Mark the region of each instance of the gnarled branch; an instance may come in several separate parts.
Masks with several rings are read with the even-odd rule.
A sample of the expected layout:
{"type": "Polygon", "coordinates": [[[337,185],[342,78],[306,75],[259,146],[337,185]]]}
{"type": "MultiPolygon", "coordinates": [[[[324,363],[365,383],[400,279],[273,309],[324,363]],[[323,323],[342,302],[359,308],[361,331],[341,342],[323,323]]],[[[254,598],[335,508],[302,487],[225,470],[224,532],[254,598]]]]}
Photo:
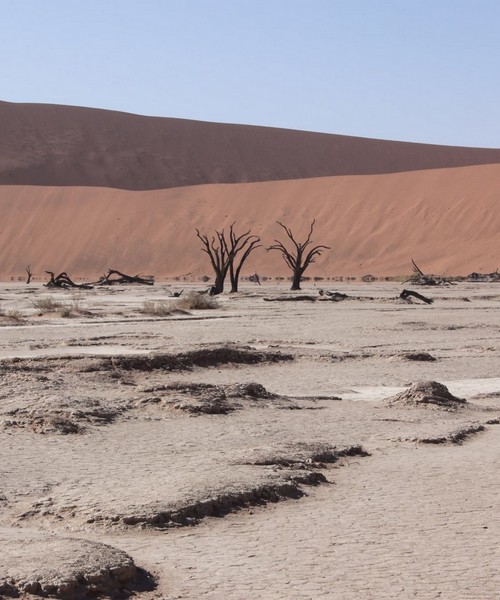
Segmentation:
{"type": "Polygon", "coordinates": [[[300,242],[296,240],[294,235],[290,228],[278,221],[277,224],[281,226],[294,245],[294,249],[288,249],[281,240],[274,240],[274,244],[267,248],[267,251],[275,250],[280,252],[284,260],[293,273],[291,290],[300,290],[300,282],[303,274],[310,264],[315,262],[317,256],[321,255],[323,251],[330,248],[324,245],[317,245],[307,249],[312,243],[311,239],[315,223],[314,218],[310,226],[308,235],[304,242],[300,242]]]}

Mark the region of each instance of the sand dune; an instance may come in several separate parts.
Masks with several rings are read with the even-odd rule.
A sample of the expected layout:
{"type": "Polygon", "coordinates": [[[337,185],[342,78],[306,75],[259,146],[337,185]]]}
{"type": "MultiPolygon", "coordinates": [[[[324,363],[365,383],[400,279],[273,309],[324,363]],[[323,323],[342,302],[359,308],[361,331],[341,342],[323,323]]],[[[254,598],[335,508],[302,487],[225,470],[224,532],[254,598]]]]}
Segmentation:
{"type": "MultiPolygon", "coordinates": [[[[314,240],[332,247],[311,268],[308,274],[321,276],[373,274],[379,276],[409,273],[412,256],[427,272],[446,274],[466,274],[472,271],[491,272],[499,266],[500,215],[497,209],[500,195],[500,165],[485,165],[462,168],[429,170],[395,174],[335,177],[258,183],[201,185],[164,190],[135,192],[104,188],[74,187],[0,186],[0,278],[23,275],[27,263],[40,277],[44,270],[63,271],[92,279],[110,267],[129,272],[152,273],[159,277],[212,274],[193,231],[196,226],[207,233],[236,221],[239,229],[250,228],[268,244],[282,234],[275,220],[282,220],[295,231],[305,233],[312,218],[318,219],[314,240]]],[[[274,276],[289,275],[280,256],[260,248],[251,256],[246,271],[274,276]]]]}
{"type": "Polygon", "coordinates": [[[95,186],[135,190],[159,189],[198,184],[267,181],[341,175],[375,174],[482,164],[500,163],[500,149],[461,148],[378,140],[263,127],[211,123],[177,119],[147,117],[105,110],[65,106],[0,102],[0,185],[95,186]]]}

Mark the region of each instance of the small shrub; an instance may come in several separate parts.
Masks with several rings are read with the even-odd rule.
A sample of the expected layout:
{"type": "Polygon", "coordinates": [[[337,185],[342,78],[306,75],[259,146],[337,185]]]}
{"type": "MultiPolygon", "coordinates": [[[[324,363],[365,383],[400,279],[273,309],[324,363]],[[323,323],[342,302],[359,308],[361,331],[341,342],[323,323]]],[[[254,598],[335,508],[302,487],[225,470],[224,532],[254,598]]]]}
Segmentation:
{"type": "Polygon", "coordinates": [[[74,312],[78,313],[82,312],[82,303],[84,299],[83,293],[79,292],[81,293],[74,293],[71,295],[71,299],[69,305],[68,303],[68,308],[74,312]]]}
{"type": "Polygon", "coordinates": [[[145,301],[139,311],[142,314],[153,316],[168,316],[173,314],[178,311],[176,307],[173,303],[166,301],[145,301]]]}
{"type": "Polygon", "coordinates": [[[51,297],[43,297],[32,300],[33,307],[43,313],[48,312],[54,312],[62,308],[63,304],[59,301],[55,300],[51,297]]]}
{"type": "Polygon", "coordinates": [[[175,306],[177,309],[184,310],[198,309],[198,310],[219,308],[219,303],[212,297],[207,294],[200,294],[194,291],[191,291],[175,302],[175,306]]]}
{"type": "Polygon", "coordinates": [[[22,321],[23,317],[22,313],[18,310],[14,309],[7,311],[3,314],[7,317],[15,321],[22,321]]]}

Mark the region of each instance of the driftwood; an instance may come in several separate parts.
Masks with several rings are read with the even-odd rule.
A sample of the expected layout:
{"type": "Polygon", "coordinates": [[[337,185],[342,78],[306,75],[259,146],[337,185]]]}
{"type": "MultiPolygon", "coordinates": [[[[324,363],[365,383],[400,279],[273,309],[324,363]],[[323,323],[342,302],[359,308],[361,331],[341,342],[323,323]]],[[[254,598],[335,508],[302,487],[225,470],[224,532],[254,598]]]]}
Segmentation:
{"type": "Polygon", "coordinates": [[[140,284],[138,285],[154,285],[155,281],[154,276],[148,276],[142,277],[138,275],[131,276],[112,269],[109,269],[107,273],[102,276],[95,284],[100,286],[109,285],[140,284]]]}
{"type": "Polygon", "coordinates": [[[474,272],[466,276],[466,281],[478,283],[479,282],[500,282],[500,274],[497,269],[495,272],[485,274],[474,272]]]}
{"type": "Polygon", "coordinates": [[[332,292],[327,290],[319,289],[318,292],[320,296],[326,296],[329,300],[337,302],[344,300],[348,298],[348,295],[343,293],[337,292],[332,292]]]}
{"type": "Polygon", "coordinates": [[[73,288],[88,289],[93,289],[92,284],[86,283],[80,284],[74,283],[65,271],[55,276],[54,272],[46,271],[45,272],[50,275],[50,280],[44,285],[47,287],[55,287],[65,289],[73,288]]]}
{"type": "Polygon", "coordinates": [[[433,299],[428,298],[418,293],[411,290],[408,290],[404,289],[401,293],[399,297],[406,300],[407,299],[411,297],[414,297],[422,301],[427,304],[431,304],[433,303],[433,299]]]}
{"type": "Polygon", "coordinates": [[[275,302],[298,301],[302,301],[315,302],[317,298],[309,295],[296,295],[294,296],[286,296],[268,297],[264,297],[263,300],[268,302],[272,302],[277,301],[275,302]]]}
{"type": "Polygon", "coordinates": [[[414,274],[407,280],[404,283],[410,282],[414,285],[428,286],[443,285],[450,285],[451,282],[442,277],[436,277],[432,275],[425,275],[422,271],[417,265],[413,259],[412,260],[413,270],[414,274]]]}

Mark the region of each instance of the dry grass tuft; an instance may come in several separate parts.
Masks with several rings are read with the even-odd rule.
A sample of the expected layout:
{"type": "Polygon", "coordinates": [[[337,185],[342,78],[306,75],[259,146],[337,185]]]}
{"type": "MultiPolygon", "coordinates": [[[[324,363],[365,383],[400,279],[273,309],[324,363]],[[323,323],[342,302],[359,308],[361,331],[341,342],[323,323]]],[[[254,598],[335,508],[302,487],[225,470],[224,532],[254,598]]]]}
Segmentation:
{"type": "Polygon", "coordinates": [[[39,311],[43,313],[50,312],[55,312],[63,308],[63,304],[60,301],[56,300],[49,296],[50,297],[43,297],[37,298],[32,300],[33,307],[39,311]]]}
{"type": "Polygon", "coordinates": [[[207,294],[201,294],[194,291],[191,291],[175,302],[175,307],[181,310],[188,310],[195,309],[199,310],[212,309],[216,309],[220,307],[220,305],[217,300],[207,294]]]}
{"type": "Polygon", "coordinates": [[[9,319],[13,321],[19,322],[23,320],[23,315],[19,310],[15,309],[8,310],[0,309],[0,317],[4,317],[9,319]]]}
{"type": "Polygon", "coordinates": [[[142,306],[139,310],[140,313],[145,315],[162,317],[165,316],[170,316],[176,314],[185,314],[186,311],[180,308],[176,302],[162,301],[145,301],[142,306]]]}

